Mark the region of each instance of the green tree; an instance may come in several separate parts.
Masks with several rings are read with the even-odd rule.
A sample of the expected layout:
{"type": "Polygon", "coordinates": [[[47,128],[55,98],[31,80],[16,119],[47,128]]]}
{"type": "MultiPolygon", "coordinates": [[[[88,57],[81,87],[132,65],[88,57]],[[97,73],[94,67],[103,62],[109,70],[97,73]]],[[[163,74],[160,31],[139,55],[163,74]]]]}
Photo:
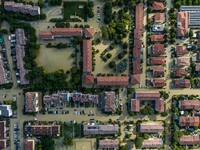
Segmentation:
{"type": "Polygon", "coordinates": [[[194,38],[193,37],[193,31],[191,30],[190,29],[189,34],[190,39],[194,38]]]}
{"type": "Polygon", "coordinates": [[[144,139],[142,137],[138,137],[138,135],[135,140],[135,145],[137,149],[140,149],[142,146],[144,139]]]}
{"type": "Polygon", "coordinates": [[[111,61],[109,64],[110,69],[111,68],[115,68],[116,66],[116,65],[115,61],[111,61]]]}
{"type": "Polygon", "coordinates": [[[111,53],[107,53],[107,55],[106,55],[108,59],[112,57],[112,54],[111,53]]]}

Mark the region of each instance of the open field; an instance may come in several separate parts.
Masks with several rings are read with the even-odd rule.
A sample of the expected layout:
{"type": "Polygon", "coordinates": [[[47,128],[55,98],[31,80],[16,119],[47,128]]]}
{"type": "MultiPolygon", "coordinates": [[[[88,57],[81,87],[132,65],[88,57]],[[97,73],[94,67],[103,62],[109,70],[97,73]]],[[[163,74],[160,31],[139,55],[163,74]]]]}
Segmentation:
{"type": "Polygon", "coordinates": [[[86,2],[64,2],[63,11],[64,9],[64,19],[65,19],[70,22],[78,22],[82,21],[79,18],[83,19],[86,23],[87,19],[87,13],[86,15],[85,10],[86,2]],[[70,16],[75,16],[75,18],[70,18],[70,16]],[[76,20],[76,16],[78,17],[76,20]],[[78,21],[79,19],[80,21],[78,21]]]}
{"type": "Polygon", "coordinates": [[[71,56],[72,53],[74,53],[74,49],[72,48],[63,49],[51,48],[46,48],[45,45],[41,45],[40,50],[40,52],[36,60],[39,66],[43,66],[48,72],[53,72],[57,70],[62,69],[65,71],[69,70],[72,66],[73,62],[73,58],[71,56]]]}

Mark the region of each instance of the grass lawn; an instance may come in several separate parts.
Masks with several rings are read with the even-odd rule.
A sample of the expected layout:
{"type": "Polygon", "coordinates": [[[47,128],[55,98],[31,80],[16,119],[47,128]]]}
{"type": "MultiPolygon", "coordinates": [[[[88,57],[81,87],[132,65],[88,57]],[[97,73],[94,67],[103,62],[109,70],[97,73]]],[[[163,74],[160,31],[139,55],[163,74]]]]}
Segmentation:
{"type": "Polygon", "coordinates": [[[67,124],[69,125],[64,125],[64,137],[73,137],[73,130],[74,132],[74,137],[76,137],[80,138],[81,136],[81,124],[75,124],[71,125],[67,124]]]}
{"type": "Polygon", "coordinates": [[[66,21],[73,22],[78,22],[78,20],[76,19],[70,19],[70,16],[75,15],[83,19],[85,23],[87,20],[87,16],[85,12],[85,8],[86,2],[64,2],[64,9],[63,7],[64,13],[64,18],[66,21]],[[79,6],[81,6],[82,4],[83,8],[79,8],[79,6]]]}

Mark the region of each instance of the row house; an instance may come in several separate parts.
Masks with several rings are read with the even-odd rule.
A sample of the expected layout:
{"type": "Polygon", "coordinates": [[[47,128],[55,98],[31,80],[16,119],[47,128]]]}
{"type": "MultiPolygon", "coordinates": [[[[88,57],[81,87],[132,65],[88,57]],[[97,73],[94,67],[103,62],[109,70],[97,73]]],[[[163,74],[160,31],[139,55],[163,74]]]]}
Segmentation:
{"type": "Polygon", "coordinates": [[[25,133],[31,136],[59,136],[60,134],[60,125],[25,125],[24,129],[25,133]]]}
{"type": "Polygon", "coordinates": [[[200,141],[200,139],[199,135],[183,135],[180,139],[179,144],[182,145],[198,145],[200,141]]]}
{"type": "Polygon", "coordinates": [[[99,140],[99,147],[97,147],[101,150],[108,149],[114,149],[115,150],[119,148],[119,140],[118,139],[112,140],[114,139],[106,139],[104,140],[99,140]]]}
{"type": "Polygon", "coordinates": [[[38,6],[33,6],[29,4],[17,3],[16,3],[12,1],[5,1],[4,4],[4,8],[6,11],[18,13],[28,14],[32,16],[36,16],[40,15],[40,7],[38,6]]]}
{"type": "Polygon", "coordinates": [[[151,66],[150,69],[152,72],[154,78],[161,77],[163,77],[165,72],[164,66],[151,66]]]}
{"type": "Polygon", "coordinates": [[[79,28],[53,28],[49,31],[41,31],[39,32],[39,36],[40,40],[55,40],[53,39],[58,38],[75,37],[83,37],[83,36],[87,38],[92,38],[94,35],[94,28],[83,28],[85,29],[79,28]]]}
{"type": "Polygon", "coordinates": [[[190,58],[188,57],[179,57],[175,59],[175,65],[178,67],[183,67],[191,65],[190,64],[190,58]]]}
{"type": "Polygon", "coordinates": [[[140,132],[143,133],[154,133],[163,132],[164,131],[164,127],[162,123],[152,123],[146,122],[148,123],[141,123],[140,126],[140,132]]]}
{"type": "Polygon", "coordinates": [[[133,53],[133,57],[132,61],[133,69],[131,80],[131,82],[133,85],[140,84],[141,76],[141,58],[142,42],[142,35],[144,26],[143,22],[144,14],[144,4],[142,3],[140,3],[136,5],[135,10],[135,14],[136,18],[135,22],[134,37],[134,44],[133,53]]]}
{"type": "Polygon", "coordinates": [[[177,37],[180,38],[187,38],[188,36],[188,12],[178,12],[177,17],[177,37]]]}
{"type": "Polygon", "coordinates": [[[1,150],[5,150],[7,147],[7,143],[6,130],[6,121],[0,121],[0,148],[1,150]]]}
{"type": "Polygon", "coordinates": [[[179,103],[179,108],[183,110],[200,110],[200,101],[198,100],[180,100],[179,103]]]}
{"type": "Polygon", "coordinates": [[[152,3],[152,10],[155,11],[162,11],[166,8],[165,7],[163,2],[155,1],[152,3]]]}
{"type": "Polygon", "coordinates": [[[118,135],[119,127],[117,124],[111,125],[97,125],[90,124],[86,125],[83,125],[83,133],[85,136],[90,135],[118,135]]]}
{"type": "Polygon", "coordinates": [[[28,92],[26,93],[25,94],[25,112],[35,112],[33,113],[38,112],[39,112],[40,108],[39,107],[39,93],[37,92],[28,92]]]}
{"type": "Polygon", "coordinates": [[[153,79],[152,82],[154,88],[162,88],[166,85],[165,80],[164,78],[156,78],[158,79],[153,79]]]}
{"type": "Polygon", "coordinates": [[[188,126],[199,126],[200,121],[199,118],[200,117],[188,117],[183,116],[179,117],[179,125],[183,127],[188,126]]]}
{"type": "Polygon", "coordinates": [[[35,142],[36,143],[34,139],[25,139],[24,142],[24,150],[35,150],[36,148],[35,144],[36,146],[35,142]]]}
{"type": "Polygon", "coordinates": [[[190,80],[188,79],[174,79],[173,81],[174,87],[179,88],[189,88],[191,84],[190,85],[190,80]]]}
{"type": "Polygon", "coordinates": [[[163,142],[162,138],[150,138],[148,139],[143,141],[142,148],[149,148],[147,149],[152,148],[159,148],[163,147],[163,142]]]}
{"type": "Polygon", "coordinates": [[[101,105],[100,103],[102,111],[105,112],[115,113],[117,108],[117,104],[115,92],[114,91],[111,91],[107,92],[102,92],[100,97],[101,101],[101,105]]]}
{"type": "Polygon", "coordinates": [[[98,104],[98,95],[86,94],[74,92],[74,93],[71,94],[71,97],[74,102],[86,103],[87,101],[87,103],[98,104]]]}
{"type": "Polygon", "coordinates": [[[175,76],[178,77],[183,77],[187,75],[188,73],[188,69],[184,68],[176,68],[175,71],[175,76]]]}
{"type": "Polygon", "coordinates": [[[188,52],[187,48],[185,48],[182,46],[178,45],[177,47],[176,45],[175,52],[177,56],[182,56],[190,53],[188,52]]]}
{"type": "Polygon", "coordinates": [[[165,49],[164,44],[154,44],[152,47],[152,54],[155,55],[159,56],[160,55],[164,55],[165,53],[165,49]]]}
{"type": "Polygon", "coordinates": [[[125,76],[98,76],[97,79],[97,85],[100,86],[120,86],[118,87],[128,86],[129,84],[129,77],[125,76]]]}

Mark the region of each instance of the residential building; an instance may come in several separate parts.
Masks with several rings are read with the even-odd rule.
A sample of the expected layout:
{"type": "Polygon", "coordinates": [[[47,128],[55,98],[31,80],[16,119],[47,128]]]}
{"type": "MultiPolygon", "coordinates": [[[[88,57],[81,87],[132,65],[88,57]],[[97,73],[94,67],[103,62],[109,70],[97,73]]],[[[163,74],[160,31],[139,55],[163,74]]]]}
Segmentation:
{"type": "Polygon", "coordinates": [[[163,11],[165,7],[163,2],[154,1],[152,4],[152,10],[155,11],[163,11]]]}
{"type": "Polygon", "coordinates": [[[157,77],[163,77],[164,75],[165,69],[164,71],[164,66],[152,66],[151,65],[150,70],[152,70],[152,73],[154,78],[157,77]]]}
{"type": "Polygon", "coordinates": [[[85,85],[94,85],[94,75],[92,74],[85,74],[84,77],[84,81],[85,85]]]}
{"type": "Polygon", "coordinates": [[[163,142],[162,138],[150,138],[148,139],[143,141],[142,148],[161,148],[163,146],[163,142]]]}
{"type": "Polygon", "coordinates": [[[7,145],[6,134],[6,121],[0,121],[0,149],[2,150],[6,150],[7,145]]]}
{"type": "Polygon", "coordinates": [[[159,100],[160,98],[160,93],[157,91],[139,91],[135,92],[135,93],[134,97],[135,95],[135,99],[142,100],[159,100]]]}
{"type": "Polygon", "coordinates": [[[184,46],[178,46],[180,45],[176,46],[175,51],[177,56],[181,56],[185,55],[189,53],[187,49],[185,48],[182,47],[184,46]]]}
{"type": "Polygon", "coordinates": [[[25,93],[25,112],[39,112],[40,108],[39,110],[39,93],[37,92],[29,92],[25,93]]]}
{"type": "Polygon", "coordinates": [[[175,71],[175,76],[178,77],[183,77],[188,73],[187,69],[183,68],[176,68],[175,71]]]}
{"type": "Polygon", "coordinates": [[[199,28],[200,22],[200,6],[181,6],[180,9],[180,11],[185,12],[189,13],[188,14],[188,24],[190,28],[199,28]]]}
{"type": "Polygon", "coordinates": [[[190,86],[190,80],[188,79],[174,79],[173,83],[174,81],[174,87],[179,88],[189,88],[190,86]]]}
{"type": "Polygon", "coordinates": [[[25,139],[24,142],[24,150],[35,150],[35,140],[33,139],[25,139]]]}
{"type": "Polygon", "coordinates": [[[52,35],[51,31],[41,31],[40,30],[39,35],[40,40],[54,40],[54,36],[52,35]]]}
{"type": "Polygon", "coordinates": [[[131,99],[131,111],[134,112],[140,112],[140,100],[135,99],[131,99]]]}
{"type": "Polygon", "coordinates": [[[200,76],[200,63],[196,63],[195,70],[198,76],[199,74],[200,76]]]}
{"type": "Polygon", "coordinates": [[[199,117],[196,116],[192,117],[188,117],[182,116],[180,117],[179,118],[179,125],[182,126],[199,126],[200,120],[199,121],[199,117]]]}
{"type": "Polygon", "coordinates": [[[111,92],[103,92],[101,95],[101,109],[105,112],[115,113],[117,108],[117,105],[116,96],[114,91],[109,91],[111,92]]]}
{"type": "Polygon", "coordinates": [[[153,87],[158,88],[162,88],[166,85],[165,82],[164,78],[156,78],[158,79],[153,79],[153,87]]]}
{"type": "Polygon", "coordinates": [[[151,35],[151,42],[164,42],[164,35],[162,34],[158,34],[160,35],[151,35]]]}
{"type": "Polygon", "coordinates": [[[179,144],[182,145],[198,145],[200,141],[199,135],[183,135],[180,139],[179,144]]]}
{"type": "Polygon", "coordinates": [[[20,79],[16,81],[21,85],[25,85],[29,84],[29,82],[26,78],[26,74],[29,72],[24,68],[24,62],[23,60],[25,56],[25,50],[26,40],[25,33],[24,29],[19,28],[15,30],[16,42],[16,46],[15,48],[16,52],[17,68],[17,69],[19,73],[20,79]]]}
{"type": "Polygon", "coordinates": [[[164,65],[165,63],[165,58],[163,57],[151,57],[151,65],[164,65]]]}
{"type": "Polygon", "coordinates": [[[165,107],[164,109],[165,105],[164,100],[160,99],[158,100],[156,100],[155,105],[155,111],[159,112],[160,113],[165,111],[165,107]]]}
{"type": "Polygon", "coordinates": [[[28,135],[33,136],[59,136],[60,134],[60,125],[25,125],[24,130],[28,135]]]}
{"type": "Polygon", "coordinates": [[[56,38],[58,38],[61,37],[59,38],[70,37],[81,36],[82,37],[83,36],[83,32],[82,28],[52,28],[51,31],[52,35],[56,38]]]}
{"type": "Polygon", "coordinates": [[[141,64],[140,66],[141,61],[140,53],[142,49],[142,35],[144,27],[143,21],[144,15],[144,4],[142,3],[140,3],[136,5],[135,10],[136,21],[135,22],[134,36],[134,40],[133,57],[132,61],[133,65],[133,71],[131,79],[131,83],[134,85],[136,84],[140,84],[141,68],[141,64]]]}
{"type": "Polygon", "coordinates": [[[131,99],[131,111],[134,112],[139,112],[140,110],[140,101],[155,101],[155,111],[159,112],[161,112],[159,113],[164,112],[164,104],[165,106],[164,100],[160,99],[160,93],[156,91],[155,92],[153,91],[145,92],[147,91],[137,91],[136,93],[135,91],[134,98],[135,99],[131,99]]]}
{"type": "Polygon", "coordinates": [[[152,47],[152,54],[155,55],[164,55],[165,53],[165,49],[164,44],[154,44],[152,47]]]}
{"type": "Polygon", "coordinates": [[[13,112],[11,108],[11,105],[0,105],[0,116],[9,117],[11,117],[13,114],[13,112]]]}
{"type": "Polygon", "coordinates": [[[87,72],[92,72],[92,40],[83,40],[83,72],[89,73],[87,72]]]}
{"type": "Polygon", "coordinates": [[[94,28],[85,28],[84,31],[84,36],[87,38],[92,38],[94,35],[94,28]]]}
{"type": "Polygon", "coordinates": [[[111,149],[115,150],[119,148],[119,140],[117,139],[114,140],[110,139],[106,139],[104,140],[99,140],[99,147],[98,148],[102,150],[107,149],[111,149]]]}
{"type": "Polygon", "coordinates": [[[179,108],[185,110],[200,110],[200,101],[198,100],[180,100],[179,103],[179,108]]]}
{"type": "Polygon", "coordinates": [[[73,101],[76,102],[83,103],[87,103],[98,104],[98,95],[86,94],[81,93],[77,92],[73,92],[71,95],[73,101]]]}
{"type": "Polygon", "coordinates": [[[88,135],[118,135],[119,126],[117,124],[111,125],[95,125],[90,124],[86,125],[83,125],[83,133],[85,136],[88,135]]]}
{"type": "Polygon", "coordinates": [[[97,79],[97,85],[100,86],[128,86],[129,82],[129,78],[126,76],[98,76],[97,79]]]}
{"type": "MultiPolygon", "coordinates": [[[[4,67],[3,57],[1,53],[0,54],[0,85],[6,84],[7,83],[6,74],[4,67]]],[[[0,52],[2,50],[0,45],[0,52]]]]}
{"type": "Polygon", "coordinates": [[[179,57],[175,59],[175,65],[179,67],[189,66],[190,64],[190,58],[188,57],[179,57]]]}
{"type": "Polygon", "coordinates": [[[13,12],[18,13],[28,14],[32,16],[36,16],[40,15],[40,7],[38,6],[33,6],[29,4],[17,3],[16,3],[12,1],[5,1],[4,4],[4,8],[5,10],[11,12],[9,11],[13,12]]]}
{"type": "Polygon", "coordinates": [[[157,23],[163,23],[165,20],[165,14],[163,13],[155,13],[155,15],[153,17],[154,22],[157,23]]]}
{"type": "Polygon", "coordinates": [[[152,31],[155,32],[163,32],[164,31],[164,27],[163,24],[153,24],[152,27],[152,31]]]}
{"type": "Polygon", "coordinates": [[[188,36],[188,12],[178,12],[177,17],[177,27],[178,31],[177,32],[177,36],[180,38],[187,38],[188,36]]]}
{"type": "Polygon", "coordinates": [[[147,122],[145,123],[141,123],[140,126],[140,132],[143,133],[154,133],[163,132],[164,131],[164,127],[162,123],[156,123],[152,122],[154,123],[147,122]]]}

